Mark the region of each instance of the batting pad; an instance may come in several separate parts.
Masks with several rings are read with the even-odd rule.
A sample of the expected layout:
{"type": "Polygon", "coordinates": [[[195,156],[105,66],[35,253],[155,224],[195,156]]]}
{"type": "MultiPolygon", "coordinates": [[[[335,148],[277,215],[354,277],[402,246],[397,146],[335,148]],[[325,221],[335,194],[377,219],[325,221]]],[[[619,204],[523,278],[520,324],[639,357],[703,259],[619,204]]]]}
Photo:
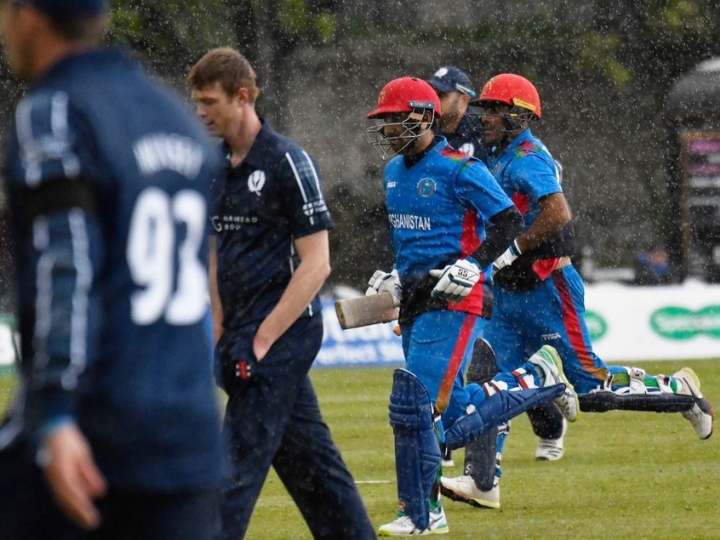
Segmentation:
{"type": "Polygon", "coordinates": [[[475,410],[456,421],[445,433],[446,445],[452,450],[465,446],[469,442],[475,440],[481,435],[492,428],[504,423],[540,403],[549,402],[564,392],[565,384],[558,384],[549,387],[499,392],[487,398],[478,405],[475,410]]]}
{"type": "Polygon", "coordinates": [[[666,413],[674,413],[686,411],[692,408],[697,400],[694,396],[673,394],[662,392],[657,392],[646,394],[617,394],[611,391],[600,390],[578,396],[581,412],[604,412],[612,410],[621,410],[666,413]]]}
{"type": "Polygon", "coordinates": [[[393,377],[393,383],[389,407],[389,418],[395,437],[395,454],[398,494],[399,499],[404,511],[410,518],[417,529],[424,530],[428,528],[430,507],[429,502],[432,486],[441,462],[441,455],[439,443],[433,424],[433,407],[427,390],[417,377],[405,369],[395,369],[393,377]]]}

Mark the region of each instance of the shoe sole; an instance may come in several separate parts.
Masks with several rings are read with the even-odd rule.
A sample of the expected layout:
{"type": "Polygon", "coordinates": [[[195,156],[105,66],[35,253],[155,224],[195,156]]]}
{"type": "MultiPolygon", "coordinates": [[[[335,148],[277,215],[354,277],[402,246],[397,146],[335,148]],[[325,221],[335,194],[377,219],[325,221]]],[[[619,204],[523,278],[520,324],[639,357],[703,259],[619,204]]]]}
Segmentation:
{"type": "Polygon", "coordinates": [[[706,398],[702,397],[703,398],[695,398],[699,400],[698,401],[697,405],[701,412],[710,416],[711,420],[710,430],[707,436],[699,438],[702,440],[706,440],[710,438],[713,434],[714,430],[714,412],[712,406],[706,398]]]}
{"type": "Polygon", "coordinates": [[[413,533],[403,534],[395,534],[390,532],[382,531],[378,531],[378,537],[398,537],[421,536],[433,535],[448,534],[449,532],[449,528],[446,524],[446,526],[441,528],[430,530],[428,529],[421,533],[411,534],[413,533]]]}
{"type": "Polygon", "coordinates": [[[572,392],[576,407],[577,413],[573,419],[565,418],[568,422],[574,423],[580,417],[580,405],[578,396],[574,389],[574,386],[570,383],[565,374],[562,359],[555,349],[548,346],[543,346],[543,349],[551,355],[555,363],[559,377],[563,384],[572,392]]]}
{"type": "Polygon", "coordinates": [[[714,413],[711,403],[702,395],[700,388],[700,380],[696,373],[692,368],[684,367],[677,373],[673,376],[680,379],[683,383],[687,385],[691,395],[695,398],[697,406],[704,414],[708,414],[711,418],[711,423],[710,430],[707,436],[699,438],[702,440],[707,440],[713,435],[714,429],[714,413]],[[677,377],[677,374],[684,372],[688,377],[677,377]]]}
{"type": "Polygon", "coordinates": [[[476,499],[466,497],[457,493],[442,485],[440,487],[441,494],[451,500],[464,503],[479,509],[496,509],[500,508],[500,503],[496,503],[485,501],[480,502],[476,499]]]}
{"type": "Polygon", "coordinates": [[[544,462],[553,461],[557,461],[561,459],[563,457],[564,453],[559,454],[561,455],[549,457],[543,456],[536,456],[535,459],[537,461],[544,462]]]}

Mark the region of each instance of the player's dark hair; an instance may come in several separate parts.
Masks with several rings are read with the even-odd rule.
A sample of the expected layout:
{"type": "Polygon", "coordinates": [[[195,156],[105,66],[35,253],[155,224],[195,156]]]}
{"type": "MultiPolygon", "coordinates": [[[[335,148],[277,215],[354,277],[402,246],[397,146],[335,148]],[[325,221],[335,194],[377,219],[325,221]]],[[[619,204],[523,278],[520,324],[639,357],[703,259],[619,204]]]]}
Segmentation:
{"type": "Polygon", "coordinates": [[[224,47],[211,50],[207,53],[192,67],[187,79],[188,85],[194,89],[199,89],[219,82],[223,90],[227,95],[232,96],[236,94],[240,88],[246,88],[249,92],[251,104],[255,102],[259,93],[257,85],[257,75],[247,59],[241,53],[229,47],[224,47]]]}

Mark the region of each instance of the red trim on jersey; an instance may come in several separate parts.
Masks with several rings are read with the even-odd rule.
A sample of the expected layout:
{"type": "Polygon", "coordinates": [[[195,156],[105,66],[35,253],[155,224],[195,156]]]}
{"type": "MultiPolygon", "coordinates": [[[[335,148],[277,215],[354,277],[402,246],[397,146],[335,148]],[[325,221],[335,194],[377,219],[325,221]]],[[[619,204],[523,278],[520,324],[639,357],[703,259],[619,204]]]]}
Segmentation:
{"type": "Polygon", "coordinates": [[[516,193],[512,195],[511,199],[522,215],[526,215],[529,209],[530,201],[530,197],[526,194],[516,193]]]}
{"type": "Polygon", "coordinates": [[[453,352],[450,358],[449,364],[441,383],[436,402],[436,408],[437,412],[442,413],[447,407],[458,372],[462,364],[463,358],[468,347],[476,319],[476,315],[468,314],[463,321],[453,352]]]}
{"type": "MultiPolygon", "coordinates": [[[[483,315],[485,307],[484,305],[485,299],[484,289],[485,275],[481,274],[480,279],[465,299],[458,303],[448,302],[447,309],[451,311],[457,311],[479,315],[483,315]]],[[[476,251],[482,243],[477,232],[477,213],[473,211],[466,211],[463,218],[462,232],[460,240],[461,250],[461,256],[464,258],[470,255],[476,251]]]]}
{"type": "Polygon", "coordinates": [[[552,275],[555,286],[561,298],[563,323],[571,345],[582,366],[590,373],[594,373],[597,369],[583,335],[578,314],[570,293],[567,282],[562,272],[554,272],[552,275]]]}
{"type": "Polygon", "coordinates": [[[477,213],[473,211],[467,211],[466,209],[463,219],[462,231],[460,241],[462,258],[466,257],[475,252],[480,247],[481,242],[477,233],[477,213]]]}
{"type": "Polygon", "coordinates": [[[553,258],[547,259],[538,260],[532,263],[532,268],[535,273],[539,276],[542,281],[546,280],[556,267],[558,262],[561,258],[553,258]]]}

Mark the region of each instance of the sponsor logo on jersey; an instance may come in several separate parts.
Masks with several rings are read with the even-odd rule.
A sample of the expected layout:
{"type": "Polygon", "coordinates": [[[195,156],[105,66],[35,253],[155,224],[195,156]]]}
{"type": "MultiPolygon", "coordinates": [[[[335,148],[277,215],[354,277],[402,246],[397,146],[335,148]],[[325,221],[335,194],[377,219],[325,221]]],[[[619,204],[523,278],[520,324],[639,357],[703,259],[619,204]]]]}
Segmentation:
{"type": "Polygon", "coordinates": [[[429,178],[425,178],[420,180],[417,186],[418,192],[421,197],[431,197],[434,193],[436,189],[436,183],[433,179],[429,178]]]}
{"type": "Polygon", "coordinates": [[[255,216],[249,216],[225,215],[221,216],[215,215],[211,217],[211,225],[216,232],[240,230],[243,225],[250,224],[254,224],[258,222],[258,218],[255,216]]]}
{"type": "Polygon", "coordinates": [[[314,216],[312,215],[323,213],[327,211],[325,200],[321,198],[316,200],[308,202],[303,205],[303,213],[308,217],[314,216]]]}
{"type": "Polygon", "coordinates": [[[393,228],[399,229],[420,230],[426,230],[428,231],[432,229],[431,219],[427,217],[405,214],[389,214],[389,220],[393,228]]]}
{"type": "Polygon", "coordinates": [[[248,178],[248,188],[251,193],[254,193],[259,196],[261,191],[264,186],[266,180],[266,176],[263,171],[257,170],[250,174],[248,178]]]}

